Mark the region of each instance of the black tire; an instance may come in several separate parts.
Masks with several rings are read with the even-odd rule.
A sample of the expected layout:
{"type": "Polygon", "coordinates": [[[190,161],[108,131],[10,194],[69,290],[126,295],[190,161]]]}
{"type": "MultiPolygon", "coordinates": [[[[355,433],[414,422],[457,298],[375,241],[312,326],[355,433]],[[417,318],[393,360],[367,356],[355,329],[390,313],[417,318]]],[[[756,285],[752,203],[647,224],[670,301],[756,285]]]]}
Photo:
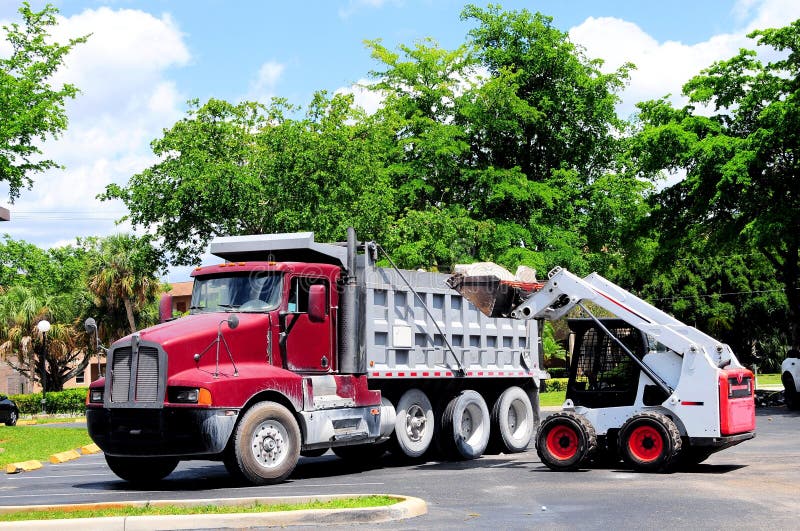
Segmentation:
{"type": "Polygon", "coordinates": [[[431,445],[435,429],[434,414],[431,403],[426,394],[418,389],[410,389],[405,392],[398,401],[396,407],[395,429],[392,438],[393,453],[399,453],[409,458],[414,459],[422,457],[431,445]]]}
{"type": "Polygon", "coordinates": [[[636,470],[647,472],[668,472],[677,462],[682,446],[680,434],[674,422],[668,417],[659,413],[646,412],[635,415],[628,419],[622,426],[620,430],[619,440],[620,454],[624,462],[636,470]]]}
{"type": "Polygon", "coordinates": [[[447,404],[441,416],[441,430],[439,434],[439,445],[443,454],[447,458],[470,460],[479,458],[484,452],[489,442],[490,426],[490,417],[487,404],[479,392],[471,390],[463,390],[447,404]]]}
{"type": "Polygon", "coordinates": [[[111,456],[106,454],[105,459],[110,469],[120,478],[133,484],[140,485],[148,485],[159,481],[172,473],[180,461],[176,458],[162,457],[161,458],[145,457],[127,457],[111,456]]]}
{"type": "Polygon", "coordinates": [[[493,405],[491,416],[491,426],[489,447],[495,452],[518,453],[526,450],[537,428],[532,404],[529,395],[523,390],[515,385],[503,391],[493,405]]]}
{"type": "Polygon", "coordinates": [[[595,429],[585,417],[572,412],[558,412],[547,417],[540,425],[536,439],[537,454],[544,465],[553,470],[560,471],[571,471],[579,469],[581,465],[593,456],[597,447],[597,439],[595,429]]]}
{"type": "Polygon", "coordinates": [[[782,375],[782,381],[784,388],[784,402],[789,410],[800,410],[800,392],[798,392],[793,378],[791,374],[787,372],[782,375]]]}
{"type": "Polygon", "coordinates": [[[11,410],[9,414],[8,420],[6,420],[5,425],[8,426],[15,426],[17,422],[18,418],[18,412],[14,410],[11,410]]]}
{"type": "Polygon", "coordinates": [[[334,447],[332,449],[333,453],[343,460],[353,461],[367,465],[382,458],[387,451],[387,446],[385,442],[379,443],[363,444],[334,447]]]}
{"type": "Polygon", "coordinates": [[[235,479],[242,479],[254,485],[266,485],[279,483],[286,479],[295,468],[300,455],[301,437],[299,426],[293,415],[286,407],[274,402],[263,402],[252,406],[238,423],[231,448],[224,457],[225,466],[235,479]]]}

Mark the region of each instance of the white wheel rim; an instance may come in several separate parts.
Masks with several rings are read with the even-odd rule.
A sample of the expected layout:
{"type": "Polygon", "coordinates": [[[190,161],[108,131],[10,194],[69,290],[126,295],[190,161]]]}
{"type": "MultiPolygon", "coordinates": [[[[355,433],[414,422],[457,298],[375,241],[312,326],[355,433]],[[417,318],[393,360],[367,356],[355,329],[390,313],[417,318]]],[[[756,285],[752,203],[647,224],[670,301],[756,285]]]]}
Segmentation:
{"type": "Polygon", "coordinates": [[[409,440],[414,442],[418,442],[422,440],[424,436],[427,422],[427,418],[424,410],[419,405],[415,404],[408,408],[406,419],[406,434],[409,440]]]}
{"type": "Polygon", "coordinates": [[[259,464],[265,468],[274,468],[279,466],[287,459],[289,446],[289,436],[287,430],[281,423],[270,420],[263,422],[254,430],[251,442],[251,449],[254,457],[259,464]]]}
{"type": "Polygon", "coordinates": [[[467,444],[472,445],[478,442],[483,434],[483,414],[481,409],[477,403],[470,403],[465,407],[461,416],[460,431],[459,435],[467,444]]]}
{"type": "Polygon", "coordinates": [[[508,416],[508,432],[515,438],[517,438],[527,430],[527,417],[525,405],[521,400],[514,400],[509,407],[508,416]]]}

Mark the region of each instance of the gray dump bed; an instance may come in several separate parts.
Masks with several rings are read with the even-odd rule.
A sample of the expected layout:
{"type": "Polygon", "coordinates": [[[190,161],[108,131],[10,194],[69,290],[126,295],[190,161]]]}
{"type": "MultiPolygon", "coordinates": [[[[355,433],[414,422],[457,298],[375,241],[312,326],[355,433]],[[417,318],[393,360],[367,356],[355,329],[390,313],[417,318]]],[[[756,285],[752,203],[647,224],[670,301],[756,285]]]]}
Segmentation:
{"type": "Polygon", "coordinates": [[[443,274],[367,267],[363,275],[363,304],[365,318],[362,339],[365,349],[368,375],[372,378],[420,377],[450,377],[460,364],[467,377],[499,377],[540,376],[538,360],[538,339],[536,322],[487,317],[468,301],[445,284],[450,275],[443,274]],[[419,300],[400,277],[401,272],[423,299],[433,317],[453,349],[455,356],[449,352],[444,339],[419,300]]]}

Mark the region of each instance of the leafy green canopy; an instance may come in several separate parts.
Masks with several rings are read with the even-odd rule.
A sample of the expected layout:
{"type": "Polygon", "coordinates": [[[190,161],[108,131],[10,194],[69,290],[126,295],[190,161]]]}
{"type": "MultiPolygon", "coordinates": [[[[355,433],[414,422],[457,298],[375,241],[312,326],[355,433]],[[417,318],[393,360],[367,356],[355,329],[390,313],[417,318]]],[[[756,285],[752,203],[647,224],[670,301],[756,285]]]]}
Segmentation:
{"type": "Polygon", "coordinates": [[[626,219],[641,216],[648,184],[617,170],[622,127],[613,108],[631,65],[607,75],[600,71],[601,61],[591,60],[544,16],[526,11],[511,12],[467,6],[462,18],[478,23],[463,46],[446,51],[429,39],[391,52],[375,40],[366,43],[378,65],[371,87],[383,96],[383,107],[371,117],[354,108],[350,97],[317,93],[303,116],[279,98],[267,106],[252,102],[234,104],[212,99],[206,103],[192,102],[188,115],[151,144],[160,161],[121,186],[110,184],[102,198],[123,200],[135,225],[154,227],[168,261],[179,264],[195,263],[214,235],[314,230],[320,240],[342,240],[347,225],[354,225],[361,237],[378,239],[404,266],[446,269],[456,262],[483,258],[513,265],[523,262],[543,270],[557,263],[583,271],[618,260],[626,219]]]}
{"type": "Polygon", "coordinates": [[[67,45],[49,42],[48,28],[56,24],[57,9],[48,3],[40,12],[32,11],[28,2],[24,2],[19,11],[23,18],[24,24],[13,23],[3,27],[5,38],[10,44],[12,51],[10,57],[0,57],[0,163],[0,182],[8,182],[11,202],[18,198],[22,188],[30,188],[33,183],[31,174],[58,167],[56,161],[41,158],[42,152],[36,141],[57,136],[67,128],[67,117],[64,106],[67,99],[74,98],[78,92],[77,88],[69,83],[55,89],[50,85],[51,78],[63,64],[65,57],[75,45],[85,42],[88,36],[70,39],[67,45]]]}
{"type": "Polygon", "coordinates": [[[659,194],[652,213],[658,232],[656,238],[663,250],[698,249],[709,255],[744,255],[758,251],[769,266],[749,272],[782,285],[789,315],[789,341],[794,345],[800,344],[800,217],[800,72],[800,24],[800,19],[783,28],[756,31],[748,35],[760,45],[772,49],[767,55],[776,59],[764,63],[753,50],[743,50],[733,58],[716,63],[685,84],[684,91],[691,103],[683,109],[672,108],[664,99],[640,104],[642,127],[632,146],[642,173],[654,173],[664,169],[685,168],[686,179],[659,194]]]}

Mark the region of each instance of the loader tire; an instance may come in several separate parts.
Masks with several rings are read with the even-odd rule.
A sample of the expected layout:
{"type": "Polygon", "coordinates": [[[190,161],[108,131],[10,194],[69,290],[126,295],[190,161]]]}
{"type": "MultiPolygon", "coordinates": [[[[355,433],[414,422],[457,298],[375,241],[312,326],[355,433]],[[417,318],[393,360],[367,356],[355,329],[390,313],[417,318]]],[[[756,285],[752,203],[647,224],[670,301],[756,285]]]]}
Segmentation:
{"type": "Polygon", "coordinates": [[[589,421],[582,416],[571,412],[558,412],[547,417],[540,425],[536,440],[537,454],[544,465],[555,471],[575,471],[595,453],[597,446],[597,438],[595,430],[589,421]]]}
{"type": "Polygon", "coordinates": [[[621,426],[619,439],[620,453],[624,462],[636,470],[644,472],[669,472],[678,461],[682,446],[681,436],[674,422],[668,416],[658,413],[646,412],[637,414],[631,417],[621,426]]]}
{"type": "Polygon", "coordinates": [[[782,381],[784,388],[784,402],[789,410],[800,410],[800,392],[798,392],[792,375],[788,373],[784,373],[782,376],[782,381]]]}

